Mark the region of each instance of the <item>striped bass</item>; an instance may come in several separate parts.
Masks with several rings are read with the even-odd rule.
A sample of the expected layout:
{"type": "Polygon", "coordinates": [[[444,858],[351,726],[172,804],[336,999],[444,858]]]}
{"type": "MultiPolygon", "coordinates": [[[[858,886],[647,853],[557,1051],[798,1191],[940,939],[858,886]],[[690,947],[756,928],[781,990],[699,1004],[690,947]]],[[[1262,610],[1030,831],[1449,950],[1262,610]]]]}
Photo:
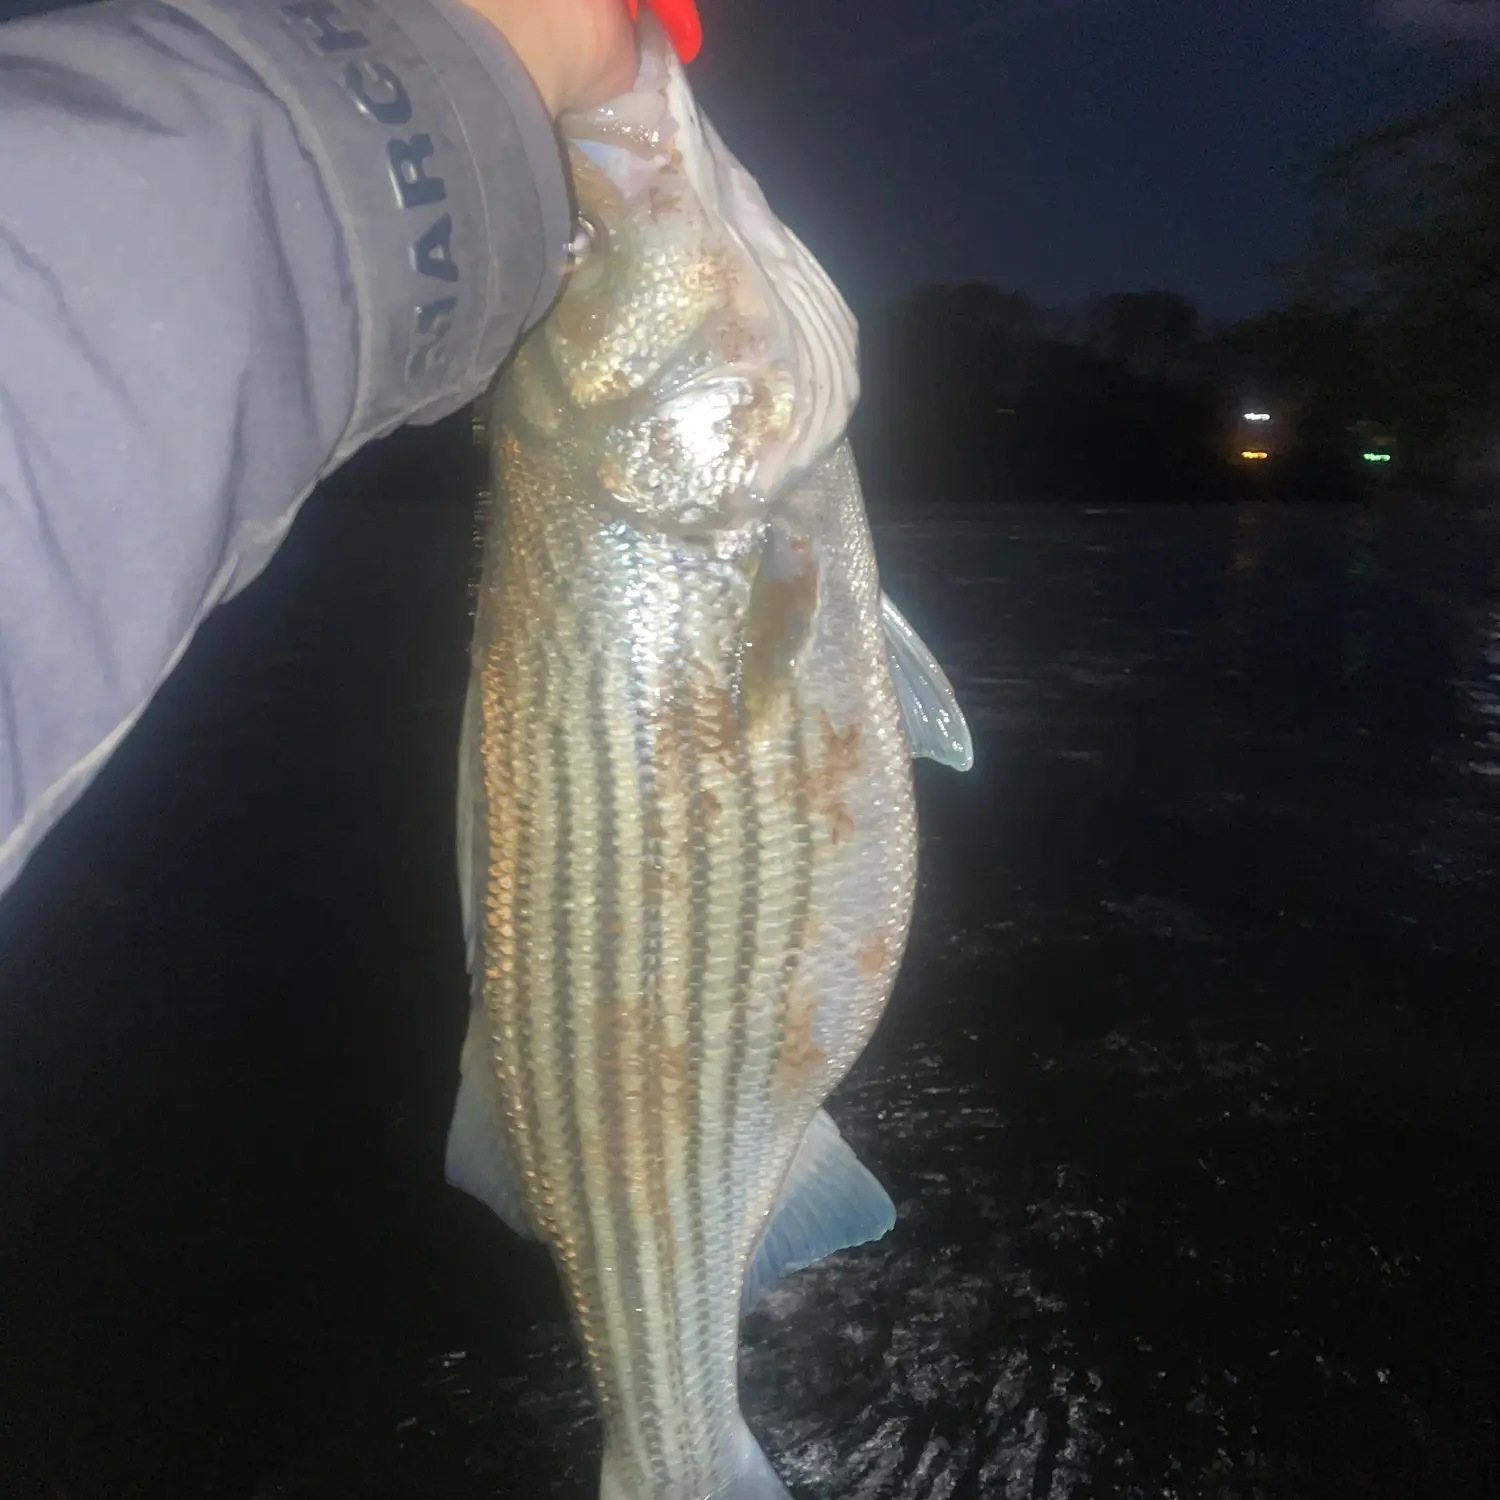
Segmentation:
{"type": "Polygon", "coordinates": [[[968,768],[969,736],[942,671],[882,594],[845,427],[856,396],[854,321],[841,297],[697,111],[682,70],[653,22],[642,22],[642,72],[631,95],[563,122],[580,215],[575,265],[561,299],[497,384],[489,419],[498,503],[487,527],[460,757],[459,864],[473,1003],[447,1157],[447,1177],[553,1251],[604,1426],[602,1500],[770,1500],[787,1494],[744,1422],[737,1395],[740,1312],[779,1274],[884,1234],[895,1221],[891,1202],[820,1106],[860,1053],[888,1000],[909,931],[917,843],[910,761],[915,752],[968,768]]]}

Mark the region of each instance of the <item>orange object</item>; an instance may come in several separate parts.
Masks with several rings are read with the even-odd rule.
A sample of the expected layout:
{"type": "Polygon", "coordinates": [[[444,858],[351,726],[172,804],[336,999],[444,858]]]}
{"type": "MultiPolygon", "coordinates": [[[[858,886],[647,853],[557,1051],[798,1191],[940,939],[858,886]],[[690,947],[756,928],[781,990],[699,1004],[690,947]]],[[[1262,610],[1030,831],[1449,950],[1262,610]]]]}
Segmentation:
{"type": "MultiPolygon", "coordinates": [[[[691,62],[699,52],[702,42],[702,25],[693,0],[646,0],[647,4],[666,32],[683,64],[691,62]]],[[[638,16],[640,0],[626,0],[632,20],[638,16]]]]}

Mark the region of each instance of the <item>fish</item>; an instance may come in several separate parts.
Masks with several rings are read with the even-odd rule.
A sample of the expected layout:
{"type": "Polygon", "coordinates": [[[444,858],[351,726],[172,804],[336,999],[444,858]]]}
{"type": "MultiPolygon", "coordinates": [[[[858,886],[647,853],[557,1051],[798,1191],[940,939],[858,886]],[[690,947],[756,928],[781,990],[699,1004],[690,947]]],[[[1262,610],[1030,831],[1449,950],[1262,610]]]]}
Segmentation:
{"type": "Polygon", "coordinates": [[[642,19],[640,76],[629,95],[561,122],[578,208],[573,264],[558,302],[501,373],[485,411],[496,501],[485,528],[459,755],[458,867],[472,1003],[446,1157],[446,1179],[552,1251],[603,1424],[601,1500],[785,1500],[787,1492],[739,1408],[737,1361],[741,1315],[782,1275],[883,1235],[894,1225],[893,1202],[845,1141],[822,1103],[859,1056],[885,1007],[906,948],[918,850],[911,759],[920,754],[964,770],[974,759],[969,731],[939,664],[882,591],[846,425],[857,396],[856,324],[840,293],[699,112],[680,64],[654,22],[642,19]]]}

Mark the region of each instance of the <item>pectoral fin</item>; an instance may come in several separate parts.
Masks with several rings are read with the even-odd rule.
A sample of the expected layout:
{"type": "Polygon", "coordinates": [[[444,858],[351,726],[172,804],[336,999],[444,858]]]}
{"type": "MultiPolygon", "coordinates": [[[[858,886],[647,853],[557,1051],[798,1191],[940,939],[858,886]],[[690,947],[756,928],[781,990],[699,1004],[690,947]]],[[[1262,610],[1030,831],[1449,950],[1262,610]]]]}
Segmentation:
{"type": "Polygon", "coordinates": [[[961,772],[970,770],[973,764],[973,747],[969,729],[946,675],[924,643],[886,595],[881,596],[882,621],[886,635],[889,664],[913,758],[927,757],[961,772]]]}
{"type": "Polygon", "coordinates": [[[895,1206],[874,1176],[860,1162],[825,1111],[817,1111],[784,1182],[775,1207],[750,1263],[742,1296],[742,1309],[747,1311],[774,1282],[788,1272],[814,1264],[835,1251],[879,1239],[895,1225],[895,1206]]]}

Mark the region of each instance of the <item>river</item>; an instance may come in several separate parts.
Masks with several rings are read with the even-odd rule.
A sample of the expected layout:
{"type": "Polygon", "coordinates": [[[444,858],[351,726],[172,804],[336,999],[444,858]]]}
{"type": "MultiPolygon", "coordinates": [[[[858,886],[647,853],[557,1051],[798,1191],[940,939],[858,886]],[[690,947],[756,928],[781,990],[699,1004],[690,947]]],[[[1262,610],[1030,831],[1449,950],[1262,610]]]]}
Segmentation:
{"type": "MultiPolygon", "coordinates": [[[[1500,1245],[1500,520],[1409,506],[1011,506],[886,517],[876,528],[886,587],[948,666],[977,738],[969,777],[921,764],[922,880],[913,939],[887,1020],[830,1109],[899,1205],[892,1236],[789,1279],[747,1320],[742,1370],[747,1414],[783,1474],[805,1500],[1300,1500],[1500,1495],[1500,1245]]],[[[367,454],[313,500],[266,576],[213,619],[142,723],[0,909],[0,1494],[63,1500],[466,1500],[595,1494],[598,1430],[548,1260],[442,1183],[441,1151],[467,1003],[451,862],[452,759],[465,671],[472,533],[450,426],[367,454]]]]}

